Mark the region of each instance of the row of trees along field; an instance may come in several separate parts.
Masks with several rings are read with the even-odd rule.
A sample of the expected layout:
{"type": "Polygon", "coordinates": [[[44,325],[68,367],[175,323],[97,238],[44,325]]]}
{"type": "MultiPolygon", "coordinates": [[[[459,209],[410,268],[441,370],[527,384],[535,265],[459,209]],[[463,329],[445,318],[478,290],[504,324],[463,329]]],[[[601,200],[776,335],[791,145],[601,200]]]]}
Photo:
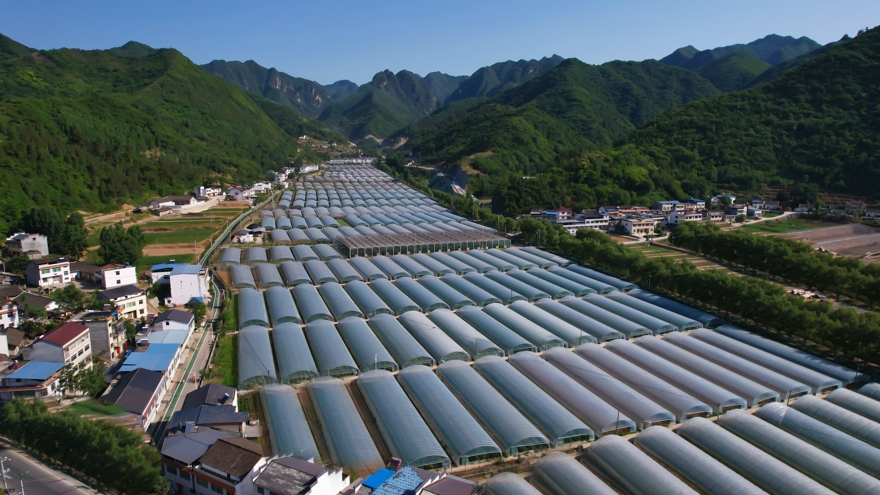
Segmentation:
{"type": "Polygon", "coordinates": [[[863,263],[855,259],[835,256],[826,252],[818,252],[809,244],[777,236],[760,236],[739,230],[725,232],[715,225],[692,222],[677,227],[670,237],[673,244],[708,257],[739,265],[747,269],[768,273],[796,284],[850,298],[874,306],[880,302],[880,265],[863,263]]]}

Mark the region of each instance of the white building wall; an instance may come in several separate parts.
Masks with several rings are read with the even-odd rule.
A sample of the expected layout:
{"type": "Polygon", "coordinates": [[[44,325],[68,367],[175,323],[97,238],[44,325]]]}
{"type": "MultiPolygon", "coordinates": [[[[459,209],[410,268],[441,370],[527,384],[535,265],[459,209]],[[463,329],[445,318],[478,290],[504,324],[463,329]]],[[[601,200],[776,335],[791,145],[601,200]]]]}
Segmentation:
{"type": "MultiPolygon", "coordinates": [[[[0,306],[0,329],[18,327],[20,323],[18,306],[14,303],[9,303],[4,305],[0,306]]],[[[6,347],[2,348],[6,350],[6,347]]]]}
{"type": "Polygon", "coordinates": [[[132,266],[122,267],[122,268],[102,270],[101,274],[103,289],[109,289],[120,286],[127,285],[135,285],[137,282],[137,277],[136,268],[132,266]]]}
{"type": "Polygon", "coordinates": [[[204,298],[207,294],[206,276],[199,274],[177,274],[169,277],[171,293],[169,300],[172,304],[179,305],[187,304],[193,298],[204,298]]]}

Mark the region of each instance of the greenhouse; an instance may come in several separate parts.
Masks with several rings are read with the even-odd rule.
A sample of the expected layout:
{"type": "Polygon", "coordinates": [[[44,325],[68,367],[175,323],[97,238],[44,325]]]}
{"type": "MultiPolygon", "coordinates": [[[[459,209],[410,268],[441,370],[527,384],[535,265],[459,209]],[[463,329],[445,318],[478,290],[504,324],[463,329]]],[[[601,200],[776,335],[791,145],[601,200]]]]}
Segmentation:
{"type": "Polygon", "coordinates": [[[516,474],[508,472],[504,472],[494,476],[484,483],[481,492],[482,495],[541,495],[541,493],[533,487],[523,478],[516,474]]]}
{"type": "Polygon", "coordinates": [[[546,258],[534,255],[517,248],[509,248],[504,251],[507,255],[519,258],[531,263],[540,268],[545,269],[559,266],[559,264],[546,258]]]}
{"type": "Polygon", "coordinates": [[[560,256],[554,255],[550,253],[534,247],[524,247],[519,249],[519,251],[548,260],[561,266],[566,266],[573,263],[573,261],[566,258],[560,256]]]}
{"type": "Polygon", "coordinates": [[[870,398],[847,389],[837,389],[826,397],[827,401],[865,417],[873,421],[880,423],[880,402],[874,400],[870,398]]]}
{"type": "Polygon", "coordinates": [[[590,294],[596,294],[595,290],[546,270],[533,270],[528,273],[536,278],[570,292],[577,297],[581,297],[590,294]]]}
{"type": "Polygon", "coordinates": [[[272,327],[275,327],[280,324],[288,322],[290,323],[303,324],[290,291],[284,287],[271,287],[265,291],[265,296],[271,319],[272,327]]]}
{"type": "Polygon", "coordinates": [[[359,217],[361,221],[370,226],[378,225],[382,225],[382,222],[376,219],[370,215],[364,214],[359,217]]]}
{"type": "Polygon", "coordinates": [[[292,227],[290,219],[285,216],[284,217],[276,218],[275,221],[276,224],[275,227],[276,230],[280,229],[283,230],[290,230],[292,227]]]}
{"type": "Polygon", "coordinates": [[[467,273],[461,276],[462,279],[487,292],[501,301],[506,304],[510,304],[516,301],[527,301],[527,298],[500,284],[484,276],[477,273],[467,273]]]}
{"type": "Polygon", "coordinates": [[[318,291],[333,315],[336,321],[349,317],[355,317],[364,318],[364,315],[352,299],[348,295],[342,286],[336,283],[327,283],[318,287],[318,291]]]}
{"type": "Polygon", "coordinates": [[[566,268],[556,267],[550,267],[546,272],[571,281],[580,285],[588,288],[600,294],[605,294],[613,292],[618,292],[616,288],[612,286],[589,278],[566,268]]]}
{"type": "Polygon", "coordinates": [[[289,247],[283,246],[274,246],[269,249],[269,253],[272,263],[279,263],[287,261],[292,261],[295,259],[292,255],[289,247]]]}
{"type": "Polygon", "coordinates": [[[270,231],[276,228],[276,219],[272,217],[266,217],[268,218],[263,218],[261,221],[261,227],[267,231],[270,231]]]}
{"type": "MultiPolygon", "coordinates": [[[[664,321],[625,305],[619,303],[612,299],[595,294],[590,294],[581,299],[595,306],[604,311],[590,311],[597,316],[590,316],[615,328],[622,327],[628,324],[634,323],[642,328],[650,330],[655,336],[674,331],[678,331],[678,327],[666,321],[664,321]]],[[[577,305],[580,307],[586,308],[585,306],[577,305]]]]}
{"type": "Polygon", "coordinates": [[[409,278],[410,274],[389,258],[382,256],[376,256],[371,259],[374,265],[387,275],[392,281],[402,277],[409,278]]]}
{"type": "Polygon", "coordinates": [[[384,467],[385,463],[379,453],[344,383],[340,379],[326,378],[318,378],[309,383],[308,388],[321,429],[333,464],[341,467],[354,476],[367,476],[375,471],[384,467]]]}
{"type": "Polygon", "coordinates": [[[306,243],[310,242],[308,236],[301,230],[295,229],[286,232],[290,238],[292,243],[306,243]]]}
{"type": "Polygon", "coordinates": [[[871,382],[859,388],[858,392],[861,394],[876,400],[880,401],[880,384],[875,382],[871,382]]]}
{"type": "Polygon", "coordinates": [[[438,309],[449,309],[449,307],[445,302],[414,280],[410,278],[400,278],[394,282],[394,285],[409,298],[421,307],[423,312],[429,312],[438,309]]]}
{"type": "MultiPolygon", "coordinates": [[[[568,306],[566,303],[569,299],[564,299],[560,301],[542,300],[535,304],[536,307],[576,328],[580,329],[581,334],[585,332],[593,338],[589,342],[605,342],[617,339],[624,339],[628,337],[624,334],[568,306]]],[[[578,301],[585,305],[587,303],[573,298],[568,298],[574,301],[578,301]]]]}
{"type": "Polygon", "coordinates": [[[477,273],[484,273],[497,270],[496,267],[488,263],[482,261],[461,251],[451,251],[453,252],[446,253],[449,257],[473,268],[477,273]]]}
{"type": "Polygon", "coordinates": [[[495,356],[487,356],[476,361],[473,367],[520,411],[544,432],[550,440],[552,446],[557,447],[567,444],[594,440],[594,432],[586,425],[502,358],[495,356]]]}
{"type": "Polygon", "coordinates": [[[270,232],[271,242],[279,244],[289,244],[292,242],[290,237],[287,231],[277,229],[270,232]]]}
{"type": "Polygon", "coordinates": [[[421,308],[401,291],[392,283],[384,279],[377,279],[370,283],[369,287],[377,295],[389,306],[397,316],[409,311],[422,312],[421,308]]]}
{"type": "Polygon", "coordinates": [[[338,323],[337,329],[351,352],[361,372],[380,369],[398,371],[398,365],[375,334],[363,319],[357,318],[345,318],[338,323]]]}
{"type": "Polygon", "coordinates": [[[421,313],[415,312],[408,312],[401,315],[398,320],[421,345],[427,350],[437,363],[441,363],[452,360],[470,361],[470,355],[430,320],[421,313]]]}
{"type": "Polygon", "coordinates": [[[626,292],[638,288],[637,284],[630,283],[622,280],[582,266],[572,264],[567,267],[567,269],[574,272],[602,283],[608,284],[622,292],[626,292]]]}
{"type": "Polygon", "coordinates": [[[264,302],[262,293],[255,289],[245,288],[240,291],[237,298],[239,328],[251,326],[257,326],[270,327],[269,319],[264,302]]]}
{"type": "Polygon", "coordinates": [[[601,479],[570,455],[560,452],[554,452],[541,458],[533,465],[534,470],[529,480],[531,484],[539,488],[542,493],[549,495],[571,495],[575,494],[590,495],[615,495],[619,492],[607,486],[601,479]]]}
{"type": "Polygon", "coordinates": [[[842,386],[840,381],[802,366],[793,362],[766,352],[752,346],[707,329],[698,329],[690,332],[690,336],[757,364],[763,367],[790,378],[806,384],[810,386],[813,394],[826,394],[842,386]]]}
{"type": "Polygon", "coordinates": [[[431,271],[409,257],[401,254],[398,254],[391,257],[392,261],[410,273],[415,278],[422,276],[432,275],[431,271]]]}
{"type": "Polygon", "coordinates": [[[581,460],[605,479],[609,481],[622,492],[631,495],[654,495],[658,494],[681,495],[698,495],[698,493],[673,474],[668,471],[631,443],[621,437],[612,435],[603,437],[589,446],[581,460]]]}
{"type": "Polygon", "coordinates": [[[256,289],[257,285],[250,267],[245,265],[230,265],[231,276],[233,285],[233,288],[245,288],[256,289]]]}
{"type": "Polygon", "coordinates": [[[326,237],[321,230],[313,227],[310,227],[304,230],[305,233],[311,241],[317,244],[330,242],[329,238],[326,237]]]}
{"type": "Polygon", "coordinates": [[[455,274],[448,274],[441,277],[440,280],[459,293],[468,300],[480,307],[493,303],[503,303],[500,299],[487,292],[455,274]]]}
{"type": "Polygon", "coordinates": [[[516,293],[525,297],[528,301],[533,302],[545,298],[550,298],[550,295],[526,283],[512,277],[507,274],[496,271],[485,273],[484,277],[516,293]]]}
{"type": "Polygon", "coordinates": [[[340,258],[341,259],[332,259],[327,261],[327,265],[334,274],[341,284],[353,281],[363,281],[363,279],[359,273],[346,261],[340,258]]]}
{"type": "Polygon", "coordinates": [[[411,259],[414,260],[432,272],[435,276],[439,277],[446,274],[455,273],[455,270],[436,260],[424,253],[419,253],[412,255],[411,259]]]}
{"type": "Polygon", "coordinates": [[[467,351],[470,355],[473,361],[483,356],[504,356],[504,351],[453,312],[445,309],[439,309],[432,312],[428,315],[428,319],[435,324],[463,349],[467,351]]]}
{"type": "Polygon", "coordinates": [[[595,394],[581,385],[573,379],[534,353],[525,352],[511,356],[508,362],[521,373],[527,377],[536,385],[568,410],[600,436],[607,434],[626,434],[634,432],[637,428],[635,422],[626,416],[595,394]]]}
{"type": "Polygon", "coordinates": [[[293,261],[289,261],[281,264],[280,269],[282,275],[288,287],[292,287],[301,284],[311,284],[311,280],[307,272],[301,263],[293,261]]]}
{"type": "Polygon", "coordinates": [[[376,225],[370,228],[377,234],[386,235],[393,235],[397,233],[393,230],[390,229],[384,226],[378,225],[376,225]]]}
{"type": "Polygon", "coordinates": [[[537,307],[524,301],[516,301],[508,307],[512,310],[565,341],[569,346],[574,347],[587,343],[594,343],[598,340],[588,333],[537,307]]]}
{"type": "Polygon", "coordinates": [[[686,351],[727,369],[743,377],[765,386],[779,394],[779,399],[783,401],[803,395],[809,394],[811,390],[810,386],[784,376],[704,342],[682,333],[673,332],[666,335],[663,340],[673,344],[686,351]]]}
{"type": "Polygon", "coordinates": [[[340,252],[331,246],[332,245],[319,244],[314,246],[313,245],[313,249],[318,256],[322,261],[327,261],[336,259],[339,260],[343,260],[344,259],[340,252]]]}
{"type": "Polygon", "coordinates": [[[421,364],[427,366],[434,366],[434,358],[422,346],[392,315],[379,314],[370,319],[368,323],[401,368],[421,364]]]}
{"type": "Polygon", "coordinates": [[[338,281],[335,276],[330,270],[325,263],[317,260],[307,260],[303,264],[310,277],[315,285],[320,285],[326,283],[337,283],[338,281]]]}
{"type": "Polygon", "coordinates": [[[320,230],[324,228],[324,225],[318,217],[314,216],[309,216],[304,219],[308,228],[314,228],[320,230]]]}
{"type": "Polygon", "coordinates": [[[324,320],[333,321],[333,316],[331,312],[327,307],[315,286],[306,284],[301,284],[292,289],[294,298],[303,318],[304,323],[307,323],[318,320],[324,320]]]}
{"type": "Polygon", "coordinates": [[[539,350],[543,351],[557,347],[568,347],[568,342],[556,336],[556,334],[549,332],[524,316],[509,308],[500,304],[491,304],[483,308],[483,312],[506,327],[514,331],[516,334],[534,344],[539,350]]]}
{"type": "Polygon", "coordinates": [[[570,291],[531,274],[517,269],[508,271],[506,275],[530,286],[550,295],[554,299],[558,299],[569,296],[574,296],[574,293],[570,291]]]}
{"type": "MultiPolygon", "coordinates": [[[[651,330],[633,321],[622,317],[608,311],[596,305],[586,302],[594,298],[599,298],[604,300],[603,296],[592,294],[583,299],[571,298],[566,298],[559,301],[559,304],[575,312],[585,316],[590,320],[600,324],[622,338],[634,339],[640,337],[654,334],[651,330]]],[[[542,304],[541,307],[554,314],[564,314],[564,311],[555,304],[542,304]]],[[[606,337],[606,340],[612,340],[606,337]]]]}
{"type": "Polygon", "coordinates": [[[241,258],[241,250],[237,248],[225,248],[220,258],[219,263],[221,265],[236,265],[240,264],[241,258]]]}
{"type": "Polygon", "coordinates": [[[474,307],[466,307],[454,313],[460,318],[487,337],[505,351],[505,354],[509,355],[523,351],[537,351],[537,347],[526,339],[479,309],[474,307]]]}
{"type": "Polygon", "coordinates": [[[245,258],[246,264],[251,265],[255,265],[261,263],[267,263],[268,259],[264,248],[256,247],[251,247],[246,250],[245,254],[245,258]]]}
{"type": "Polygon", "coordinates": [[[876,448],[880,448],[880,424],[856,413],[825,400],[812,396],[804,396],[795,401],[791,402],[790,407],[852,436],[876,448]]]}
{"type": "Polygon", "coordinates": [[[304,218],[300,216],[295,216],[290,219],[292,228],[304,230],[304,229],[308,228],[308,225],[304,218]]]}
{"type": "Polygon", "coordinates": [[[776,342],[753,333],[730,325],[723,325],[716,328],[715,332],[749,345],[827,376],[841,381],[845,385],[871,381],[871,376],[843,366],[813,354],[776,342]]]}
{"type": "Polygon", "coordinates": [[[353,281],[344,286],[345,291],[363,313],[366,318],[370,318],[381,313],[394,315],[394,311],[367,285],[363,282],[359,281],[353,281]]]}
{"type": "Polygon", "coordinates": [[[285,210],[280,208],[277,208],[272,211],[270,216],[272,216],[275,218],[287,217],[285,210]]]}
{"type": "Polygon", "coordinates": [[[437,368],[437,374],[456,395],[480,420],[500,443],[504,453],[508,456],[531,450],[538,450],[549,447],[549,441],[512,405],[496,390],[472,368],[465,362],[450,361],[442,364],[437,368]]]}
{"type": "Polygon", "coordinates": [[[565,349],[551,349],[543,353],[543,358],[620,411],[624,415],[637,422],[637,429],[643,429],[653,425],[668,425],[676,422],[676,416],[651,400],[601,369],[565,349]]]}
{"type": "Polygon", "coordinates": [[[468,250],[465,254],[470,257],[478,260],[495,267],[498,270],[505,272],[516,268],[518,266],[505,260],[491,255],[484,251],[476,250],[468,250]]]}
{"type": "Polygon", "coordinates": [[[238,389],[247,389],[257,385],[277,383],[277,377],[274,364],[272,350],[267,328],[260,326],[247,326],[240,329],[237,336],[238,342],[238,389]]]}
{"type": "Polygon", "coordinates": [[[437,252],[428,255],[434,260],[437,261],[450,268],[456,273],[462,276],[464,273],[477,272],[476,268],[466,264],[456,259],[445,253],[437,252]]]}
{"type": "Polygon", "coordinates": [[[766,495],[765,491],[759,488],[708,454],[667,428],[655,426],[647,429],[635,437],[633,443],[663,466],[704,493],[723,495],[766,495]]]}
{"type": "Polygon", "coordinates": [[[398,222],[382,214],[377,213],[373,217],[384,225],[392,224],[396,224],[400,222],[398,222]]]}
{"type": "Polygon", "coordinates": [[[450,461],[445,452],[436,439],[393,375],[385,369],[365,372],[357,381],[358,387],[380,431],[388,446],[392,456],[400,459],[407,465],[427,469],[444,469],[450,467],[450,461]]]}
{"type": "Polygon", "coordinates": [[[444,283],[439,279],[433,276],[424,276],[419,279],[418,283],[435,295],[448,304],[451,309],[458,309],[469,306],[476,306],[476,303],[447,284],[444,283]]]}
{"type": "Polygon", "coordinates": [[[298,324],[290,323],[282,323],[274,328],[271,333],[273,345],[276,351],[281,383],[297,383],[318,376],[318,371],[302,329],[298,324]]]}
{"type": "Polygon", "coordinates": [[[707,313],[686,305],[670,300],[649,292],[639,289],[635,289],[628,292],[628,295],[632,296],[638,299],[667,310],[678,314],[684,317],[698,321],[706,328],[714,328],[725,323],[724,319],[707,313]]]}
{"type": "Polygon", "coordinates": [[[872,493],[880,493],[880,480],[786,432],[744,411],[732,411],[719,418],[718,424],[778,459],[804,473],[837,493],[850,495],[872,493]]]}
{"type": "Polygon", "coordinates": [[[291,247],[291,250],[296,260],[297,261],[302,262],[319,259],[317,255],[314,251],[311,246],[299,245],[291,247]]]}
{"type": "Polygon", "coordinates": [[[654,305],[631,296],[632,292],[627,293],[613,292],[606,296],[616,302],[634,309],[635,310],[675,325],[678,330],[683,331],[692,330],[704,326],[700,322],[654,305]]]}
{"type": "Polygon", "coordinates": [[[260,280],[260,284],[262,288],[277,287],[282,287],[285,285],[276,265],[266,263],[256,264],[255,268],[260,280]]]}
{"type": "Polygon", "coordinates": [[[304,329],[306,337],[313,354],[320,375],[338,377],[350,376],[359,374],[359,369],[333,323],[326,320],[315,320],[305,325],[304,329]]]}
{"type": "Polygon", "coordinates": [[[362,277],[362,280],[369,281],[377,279],[388,279],[387,275],[383,272],[367,258],[361,257],[350,258],[349,263],[359,272],[362,277]]]}
{"type": "Polygon", "coordinates": [[[321,215],[320,220],[324,226],[325,230],[328,228],[337,228],[341,225],[331,216],[327,215],[322,217],[321,215]]]}
{"type": "Polygon", "coordinates": [[[263,414],[269,434],[273,455],[281,457],[292,457],[312,462],[321,463],[321,457],[312,434],[301,404],[294,389],[287,385],[268,385],[259,390],[263,405],[263,414]]]}
{"type": "Polygon", "coordinates": [[[511,265],[520,270],[526,270],[539,269],[539,265],[516,256],[508,254],[504,251],[496,249],[490,249],[485,252],[511,265]]]}
{"type": "Polygon", "coordinates": [[[268,209],[264,209],[260,211],[260,218],[274,217],[273,211],[268,209]]]}

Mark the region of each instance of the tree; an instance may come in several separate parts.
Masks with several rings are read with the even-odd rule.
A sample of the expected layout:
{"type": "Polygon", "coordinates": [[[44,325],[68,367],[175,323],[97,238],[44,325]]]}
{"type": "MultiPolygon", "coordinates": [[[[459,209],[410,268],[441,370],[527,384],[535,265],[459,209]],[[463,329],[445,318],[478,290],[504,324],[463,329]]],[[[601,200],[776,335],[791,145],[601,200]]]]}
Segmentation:
{"type": "Polygon", "coordinates": [[[193,298],[185,305],[193,312],[196,323],[202,320],[201,319],[205,317],[207,310],[205,303],[197,299],[193,298]]]}
{"type": "Polygon", "coordinates": [[[65,223],[64,233],[64,237],[61,241],[60,252],[76,259],[81,258],[88,248],[87,232],[85,228],[83,217],[78,213],[74,211],[67,219],[65,223]]]}
{"type": "Polygon", "coordinates": [[[86,295],[83,291],[79,290],[75,285],[71,284],[61,289],[55,290],[50,294],[52,298],[69,303],[75,311],[79,311],[85,309],[86,295]]]}
{"type": "Polygon", "coordinates": [[[31,260],[27,256],[19,255],[12,258],[8,261],[5,264],[6,271],[20,275],[24,274],[27,266],[31,260]]]}
{"type": "Polygon", "coordinates": [[[62,375],[59,381],[59,388],[63,396],[67,392],[72,392],[77,390],[77,379],[75,371],[74,371],[69,364],[64,366],[62,370],[62,375]]]}
{"type": "Polygon", "coordinates": [[[52,252],[77,258],[81,257],[88,247],[87,234],[82,216],[75,212],[65,217],[53,208],[32,208],[22,218],[20,225],[23,230],[29,233],[35,233],[47,236],[50,250],[52,252]]]}
{"type": "Polygon", "coordinates": [[[86,393],[93,397],[98,397],[108,385],[104,379],[104,374],[107,368],[105,365],[98,364],[94,364],[91,368],[80,372],[76,376],[76,389],[86,393]]]}
{"type": "Polygon", "coordinates": [[[658,222],[655,227],[654,231],[655,235],[661,236],[664,234],[665,230],[664,224],[662,222],[658,222]]]}
{"type": "Polygon", "coordinates": [[[144,237],[140,228],[136,226],[131,227],[127,230],[123,228],[121,222],[112,226],[102,228],[99,237],[100,241],[100,245],[98,253],[104,263],[129,264],[135,264],[142,256],[142,250],[144,246],[144,237]]]}

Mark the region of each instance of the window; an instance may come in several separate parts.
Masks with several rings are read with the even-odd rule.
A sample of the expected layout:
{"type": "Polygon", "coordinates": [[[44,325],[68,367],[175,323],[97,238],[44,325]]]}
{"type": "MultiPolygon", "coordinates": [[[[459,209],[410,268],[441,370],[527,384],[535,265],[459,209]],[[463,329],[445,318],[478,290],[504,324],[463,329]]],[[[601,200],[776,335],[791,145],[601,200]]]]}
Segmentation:
{"type": "Polygon", "coordinates": [[[179,476],[183,479],[189,481],[191,478],[190,473],[186,472],[187,471],[180,470],[179,472],[179,476]]]}
{"type": "Polygon", "coordinates": [[[257,493],[261,495],[264,495],[265,493],[264,489],[263,488],[258,486],[257,489],[257,493]]]}
{"type": "Polygon", "coordinates": [[[208,486],[208,484],[206,480],[200,478],[196,478],[196,482],[199,486],[206,487],[208,486]]]}
{"type": "Polygon", "coordinates": [[[89,347],[88,343],[84,348],[84,350],[89,350],[90,345],[89,347]]]}
{"type": "Polygon", "coordinates": [[[84,350],[82,349],[80,349],[77,354],[77,356],[81,356],[83,354],[84,350]]]}
{"type": "Polygon", "coordinates": [[[50,270],[48,269],[43,269],[39,272],[44,275],[51,273],[50,272],[50,270]]]}
{"type": "Polygon", "coordinates": [[[216,493],[221,494],[223,493],[223,489],[221,487],[217,486],[212,483],[210,487],[212,491],[216,493]]]}
{"type": "Polygon", "coordinates": [[[225,490],[225,495],[235,495],[235,493],[233,492],[228,491],[230,490],[225,490]]]}
{"type": "Polygon", "coordinates": [[[170,466],[166,466],[166,472],[172,474],[177,475],[178,473],[177,469],[174,467],[170,466]]]}
{"type": "Polygon", "coordinates": [[[144,299],[140,299],[138,302],[138,304],[144,304],[144,299]]]}
{"type": "Polygon", "coordinates": [[[118,280],[117,278],[116,283],[117,285],[121,284],[121,280],[118,280]]]}

